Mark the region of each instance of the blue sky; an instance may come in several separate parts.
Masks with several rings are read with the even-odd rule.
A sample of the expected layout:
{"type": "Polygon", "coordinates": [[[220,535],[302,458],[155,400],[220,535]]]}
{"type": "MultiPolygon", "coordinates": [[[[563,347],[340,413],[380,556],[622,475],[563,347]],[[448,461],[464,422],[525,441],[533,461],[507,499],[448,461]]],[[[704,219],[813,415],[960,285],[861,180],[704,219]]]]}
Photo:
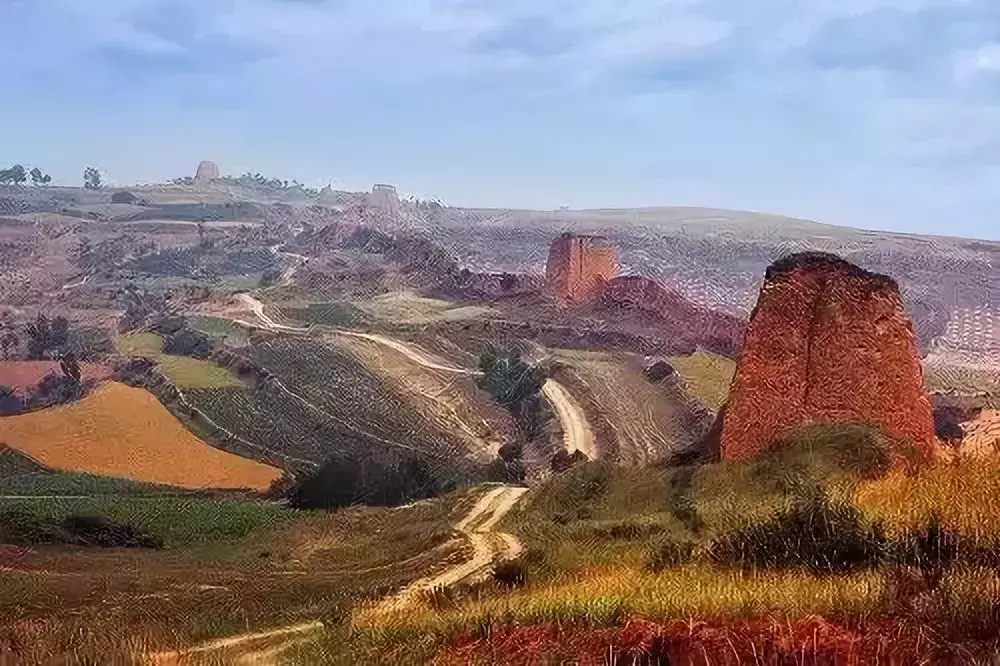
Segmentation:
{"type": "Polygon", "coordinates": [[[0,0],[0,82],[6,113],[0,128],[0,162],[37,164],[63,183],[79,183],[84,165],[98,165],[112,182],[154,181],[193,173],[199,159],[215,159],[226,174],[251,170],[313,184],[365,190],[374,182],[395,182],[402,191],[455,204],[512,207],[695,205],[758,210],[853,226],[1000,239],[1000,2],[993,0],[80,0],[0,0]]]}

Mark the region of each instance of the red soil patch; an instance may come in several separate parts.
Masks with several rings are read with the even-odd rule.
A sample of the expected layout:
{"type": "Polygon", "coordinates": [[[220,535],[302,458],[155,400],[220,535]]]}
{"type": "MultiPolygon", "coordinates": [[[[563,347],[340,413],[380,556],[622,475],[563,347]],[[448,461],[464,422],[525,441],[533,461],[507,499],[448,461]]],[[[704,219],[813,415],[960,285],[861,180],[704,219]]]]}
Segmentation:
{"type": "Polygon", "coordinates": [[[859,666],[870,664],[966,664],[974,656],[991,655],[996,645],[950,643],[928,627],[899,622],[886,622],[853,629],[833,624],[819,617],[793,621],[759,620],[723,625],[694,621],[678,621],[662,624],[633,617],[621,627],[610,629],[585,629],[552,625],[495,627],[486,638],[463,635],[433,658],[437,666],[455,666],[482,663],[510,666],[571,663],[581,666],[601,666],[608,664],[714,666],[745,664],[859,666]]]}
{"type": "MultiPolygon", "coordinates": [[[[14,387],[18,393],[23,394],[36,385],[48,374],[62,375],[59,361],[5,361],[0,363],[0,385],[14,387]]],[[[80,364],[83,382],[106,380],[112,375],[112,368],[101,364],[84,362],[80,364]]]]}

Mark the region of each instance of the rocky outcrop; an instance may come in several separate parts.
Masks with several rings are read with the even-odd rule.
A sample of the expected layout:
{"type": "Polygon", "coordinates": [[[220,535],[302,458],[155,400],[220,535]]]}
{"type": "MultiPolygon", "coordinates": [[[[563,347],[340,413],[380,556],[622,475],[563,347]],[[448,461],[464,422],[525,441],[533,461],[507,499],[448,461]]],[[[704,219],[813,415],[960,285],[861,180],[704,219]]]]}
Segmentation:
{"type": "Polygon", "coordinates": [[[599,295],[604,282],[617,276],[619,268],[617,248],[601,237],[576,235],[564,233],[553,241],[550,250],[546,271],[546,276],[550,287],[561,300],[570,301],[587,301],[595,298],[599,295]]]}
{"type": "Polygon", "coordinates": [[[868,272],[836,256],[822,253],[803,253],[786,257],[769,266],[745,338],[744,345],[725,412],[720,445],[722,459],[734,460],[752,458],[768,447],[774,439],[795,426],[808,423],[846,421],[870,423],[894,439],[912,442],[926,453],[932,453],[936,444],[931,405],[924,391],[915,333],[904,311],[897,285],[891,278],[868,272]]]}
{"type": "Polygon", "coordinates": [[[695,345],[734,358],[738,352],[745,328],[743,321],[731,315],[699,306],[655,280],[637,276],[624,276],[609,280],[602,285],[597,304],[603,316],[623,324],[633,320],[642,325],[655,328],[668,337],[692,340],[695,345]]]}
{"type": "Polygon", "coordinates": [[[209,161],[202,161],[198,166],[195,177],[195,181],[199,183],[206,183],[220,179],[220,171],[216,163],[209,161]]]}

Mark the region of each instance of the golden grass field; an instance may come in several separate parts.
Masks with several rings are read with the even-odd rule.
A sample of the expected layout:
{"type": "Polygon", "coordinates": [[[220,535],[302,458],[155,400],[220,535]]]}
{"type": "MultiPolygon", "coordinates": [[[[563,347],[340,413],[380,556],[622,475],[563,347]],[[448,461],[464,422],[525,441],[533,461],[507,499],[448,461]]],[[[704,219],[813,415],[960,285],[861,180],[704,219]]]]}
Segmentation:
{"type": "Polygon", "coordinates": [[[109,381],[78,402],[31,413],[0,419],[0,441],[51,469],[95,474],[188,488],[266,489],[282,475],[280,470],[214,448],[200,440],[183,427],[153,395],[144,390],[109,381]]]}
{"type": "Polygon", "coordinates": [[[189,357],[170,355],[162,352],[163,344],[162,338],[154,333],[141,332],[120,336],[116,342],[119,353],[128,356],[143,356],[152,359],[169,379],[180,388],[216,388],[239,387],[240,385],[226,370],[210,362],[189,357]]]}

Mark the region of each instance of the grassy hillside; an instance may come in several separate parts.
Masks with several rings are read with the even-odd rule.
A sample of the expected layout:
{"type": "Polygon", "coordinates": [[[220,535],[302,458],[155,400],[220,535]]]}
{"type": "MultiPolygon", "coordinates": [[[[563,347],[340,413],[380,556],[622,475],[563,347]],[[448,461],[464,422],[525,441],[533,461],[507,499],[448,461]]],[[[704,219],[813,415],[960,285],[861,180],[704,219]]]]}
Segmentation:
{"type": "MultiPolygon", "coordinates": [[[[403,509],[346,509],[335,513],[301,512],[273,505],[220,500],[107,498],[105,504],[70,505],[67,500],[40,505],[36,512],[92,511],[132,520],[167,541],[166,550],[80,549],[40,549],[7,563],[0,585],[0,655],[16,650],[21,663],[127,663],[136,652],[184,647],[213,638],[319,619],[334,625],[365,599],[385,595],[462,552],[460,544],[452,540],[451,525],[471,504],[472,496],[458,494],[403,509]]],[[[235,663],[236,655],[212,655],[210,663],[235,663]]]]}
{"type": "Polygon", "coordinates": [[[708,408],[717,413],[725,401],[736,369],[736,363],[730,359],[707,352],[697,352],[688,356],[671,357],[667,360],[680,376],[689,392],[708,408]]]}
{"type": "Polygon", "coordinates": [[[78,402],[23,415],[0,418],[0,439],[8,446],[27,455],[50,469],[88,473],[191,488],[246,488],[265,491],[281,474],[280,470],[218,450],[201,441],[187,430],[147,391],[109,381],[78,402]]]}
{"type": "MultiPolygon", "coordinates": [[[[360,642],[370,655],[402,655],[398,646],[407,645],[405,663],[455,663],[496,654],[495,664],[525,663],[529,649],[581,661],[600,642],[619,659],[626,659],[638,638],[628,629],[681,642],[653,643],[654,654],[671,659],[705,658],[716,664],[735,658],[753,664],[754,655],[793,660],[791,648],[780,647],[806,625],[820,632],[803,654],[822,663],[856,644],[860,665],[876,658],[910,660],[905,655],[932,655],[948,664],[956,655],[991,654],[1000,628],[1000,525],[992,508],[999,462],[938,463],[915,473],[893,468],[877,433],[854,427],[806,429],[797,435],[783,452],[752,463],[725,463],[655,470],[589,463],[557,477],[535,491],[506,519],[504,528],[518,535],[529,547],[521,562],[528,584],[514,590],[488,585],[455,593],[451,602],[364,624],[360,642]],[[910,641],[921,631],[935,638],[921,649],[910,641]],[[832,568],[815,557],[845,558],[843,568],[832,568]],[[734,640],[733,647],[717,653],[713,638],[734,640]],[[892,650],[885,647],[889,634],[897,637],[892,650]],[[694,626],[706,629],[695,640],[694,626]]],[[[312,656],[327,648],[313,646],[312,656]]]]}

